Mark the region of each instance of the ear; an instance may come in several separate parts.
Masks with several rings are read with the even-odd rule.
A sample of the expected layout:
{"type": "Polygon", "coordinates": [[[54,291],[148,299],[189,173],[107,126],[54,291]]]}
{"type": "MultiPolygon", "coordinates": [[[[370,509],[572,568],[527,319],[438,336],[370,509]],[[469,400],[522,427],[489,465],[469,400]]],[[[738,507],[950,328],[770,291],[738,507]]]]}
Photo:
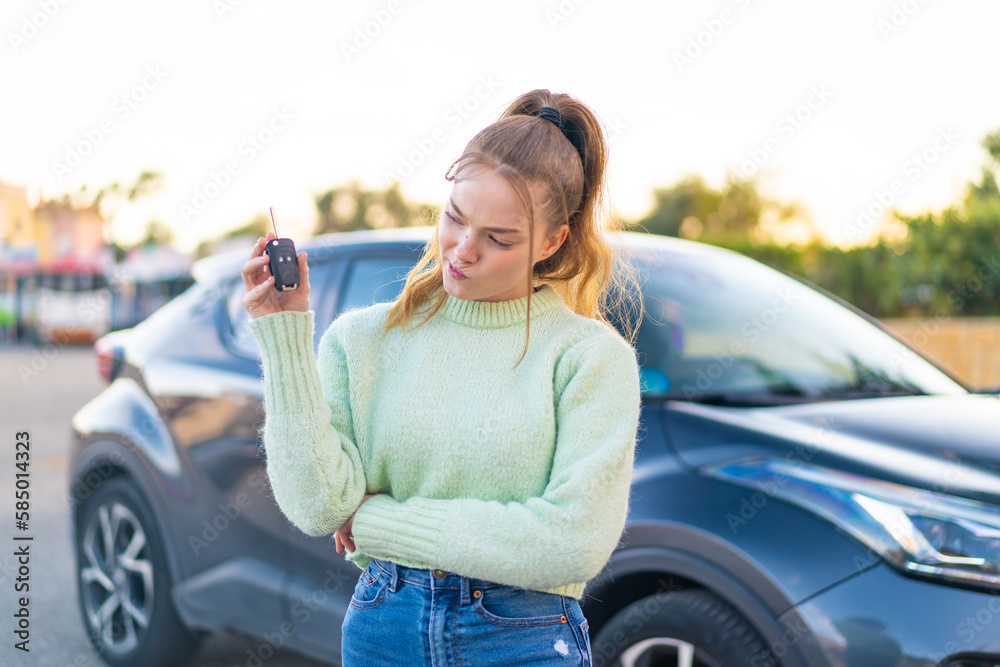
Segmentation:
{"type": "Polygon", "coordinates": [[[544,245],[540,254],[539,261],[543,260],[555,253],[561,246],[568,235],[569,227],[567,224],[563,224],[553,234],[549,236],[544,245]]]}

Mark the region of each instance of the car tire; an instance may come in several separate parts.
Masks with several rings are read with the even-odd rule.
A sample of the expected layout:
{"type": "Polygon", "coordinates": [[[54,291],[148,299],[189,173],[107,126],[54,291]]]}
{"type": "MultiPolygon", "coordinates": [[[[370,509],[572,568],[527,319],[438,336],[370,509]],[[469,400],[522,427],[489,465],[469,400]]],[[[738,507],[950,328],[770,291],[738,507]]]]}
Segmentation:
{"type": "Polygon", "coordinates": [[[118,477],[107,480],[81,506],[77,521],[75,546],[78,601],[87,636],[92,648],[112,667],[177,667],[188,662],[205,634],[187,629],[177,615],[171,599],[172,584],[164,553],[162,536],[158,531],[147,503],[135,487],[125,478],[118,477]]]}
{"type": "Polygon", "coordinates": [[[593,642],[594,667],[777,667],[779,663],[757,631],[731,606],[715,595],[705,590],[684,590],[660,594],[640,599],[623,608],[604,625],[593,642]]]}

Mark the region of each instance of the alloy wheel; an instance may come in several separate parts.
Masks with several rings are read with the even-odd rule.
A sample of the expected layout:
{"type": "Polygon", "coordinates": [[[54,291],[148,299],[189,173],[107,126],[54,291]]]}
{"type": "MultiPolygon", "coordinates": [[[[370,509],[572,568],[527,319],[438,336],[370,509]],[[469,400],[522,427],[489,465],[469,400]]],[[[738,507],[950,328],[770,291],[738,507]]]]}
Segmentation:
{"type": "Polygon", "coordinates": [[[86,617],[94,633],[100,636],[108,652],[123,654],[134,650],[138,644],[140,635],[147,629],[152,612],[154,595],[153,566],[149,558],[145,531],[133,512],[118,500],[110,499],[95,510],[85,528],[81,544],[84,560],[80,568],[80,582],[86,617]]]}

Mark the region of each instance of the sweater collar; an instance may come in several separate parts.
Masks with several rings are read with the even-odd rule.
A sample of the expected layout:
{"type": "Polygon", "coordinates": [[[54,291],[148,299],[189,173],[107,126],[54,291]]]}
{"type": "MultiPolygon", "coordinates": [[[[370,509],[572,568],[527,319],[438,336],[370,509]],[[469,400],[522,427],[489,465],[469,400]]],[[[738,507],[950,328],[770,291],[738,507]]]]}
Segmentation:
{"type": "MultiPolygon", "coordinates": [[[[520,298],[496,302],[457,299],[446,292],[444,302],[439,312],[443,317],[454,322],[476,328],[500,328],[524,323],[527,319],[528,303],[528,295],[520,298]]],[[[539,285],[539,290],[531,295],[531,315],[532,319],[563,304],[562,299],[549,283],[539,285]]]]}

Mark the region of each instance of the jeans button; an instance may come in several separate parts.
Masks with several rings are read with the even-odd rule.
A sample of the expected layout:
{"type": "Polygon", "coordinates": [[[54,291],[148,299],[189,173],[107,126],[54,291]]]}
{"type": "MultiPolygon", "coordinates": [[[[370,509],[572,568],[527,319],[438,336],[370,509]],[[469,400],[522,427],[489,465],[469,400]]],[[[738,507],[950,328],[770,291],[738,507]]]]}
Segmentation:
{"type": "Polygon", "coordinates": [[[435,578],[439,580],[444,580],[448,576],[448,572],[444,571],[440,569],[435,569],[432,573],[435,578]]]}

